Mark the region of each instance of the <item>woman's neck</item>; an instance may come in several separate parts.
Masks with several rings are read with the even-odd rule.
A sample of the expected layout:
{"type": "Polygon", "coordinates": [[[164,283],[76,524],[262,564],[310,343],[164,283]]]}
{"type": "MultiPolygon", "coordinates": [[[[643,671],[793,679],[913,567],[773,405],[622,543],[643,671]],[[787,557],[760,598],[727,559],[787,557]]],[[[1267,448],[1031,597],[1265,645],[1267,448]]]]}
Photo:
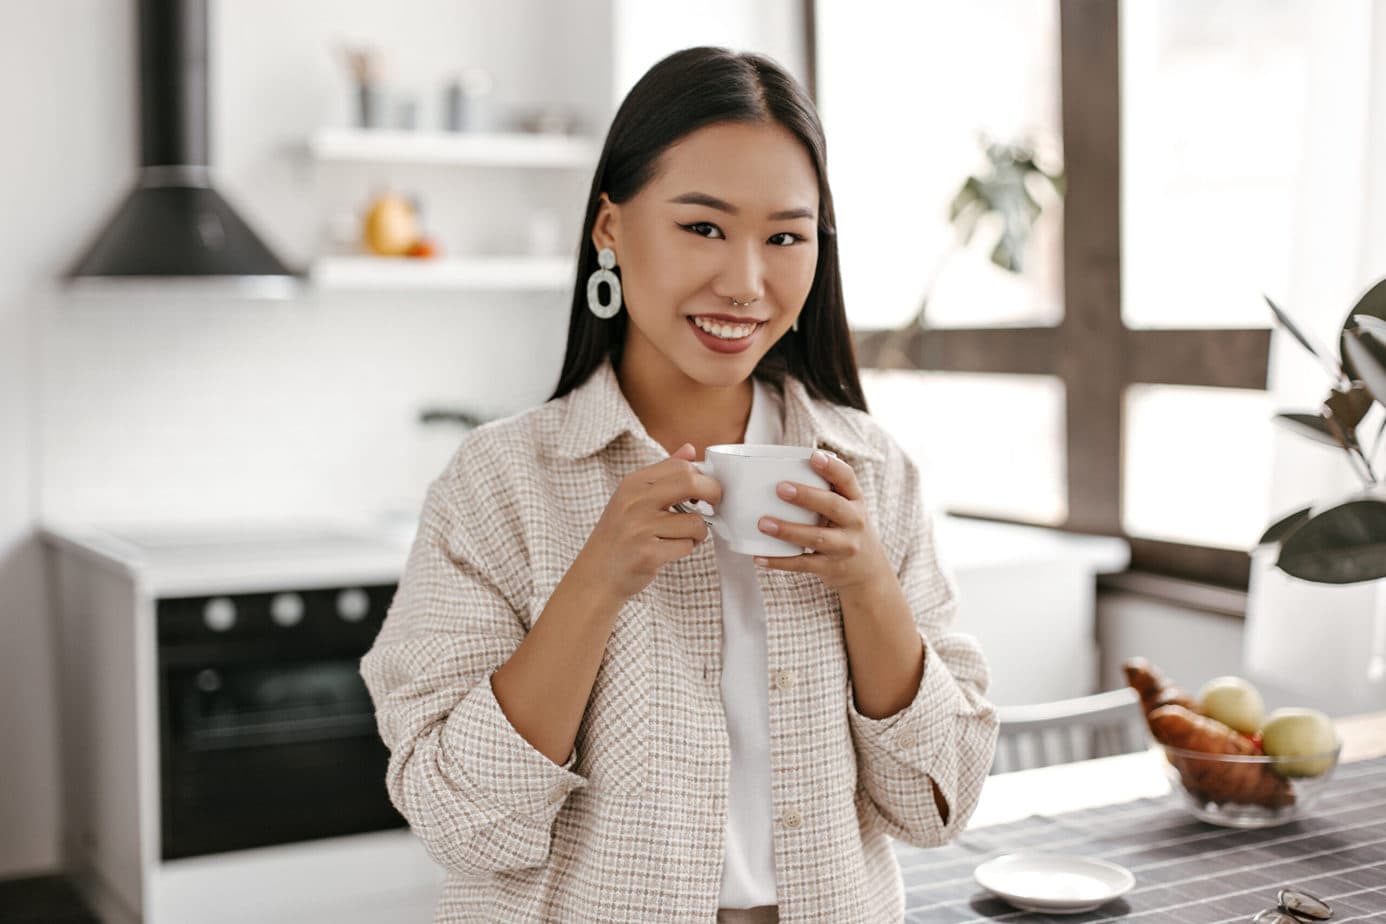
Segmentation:
{"type": "Polygon", "coordinates": [[[670,453],[686,442],[694,444],[697,459],[702,459],[707,445],[743,442],[752,404],[754,385],[750,378],[728,387],[709,386],[687,377],[677,366],[667,362],[642,362],[625,352],[616,370],[621,389],[632,409],[650,436],[670,453]]]}

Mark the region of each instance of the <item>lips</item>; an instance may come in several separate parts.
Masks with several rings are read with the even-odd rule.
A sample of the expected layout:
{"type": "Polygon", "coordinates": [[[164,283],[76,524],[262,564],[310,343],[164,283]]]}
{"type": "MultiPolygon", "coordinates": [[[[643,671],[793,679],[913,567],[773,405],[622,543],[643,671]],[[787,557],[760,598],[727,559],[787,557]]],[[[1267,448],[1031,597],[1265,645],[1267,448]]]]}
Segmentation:
{"type": "Polygon", "coordinates": [[[732,315],[708,313],[703,313],[689,317],[708,319],[730,324],[764,323],[766,319],[761,319],[749,317],[732,315]]]}
{"type": "MultiPolygon", "coordinates": [[[[747,336],[738,339],[726,340],[702,330],[694,322],[693,317],[688,317],[688,325],[700,343],[711,351],[723,354],[729,354],[740,353],[749,347],[755,340],[765,325],[765,322],[754,322],[756,326],[747,336]]],[[[742,319],[741,323],[747,323],[747,319],[742,319]]]]}

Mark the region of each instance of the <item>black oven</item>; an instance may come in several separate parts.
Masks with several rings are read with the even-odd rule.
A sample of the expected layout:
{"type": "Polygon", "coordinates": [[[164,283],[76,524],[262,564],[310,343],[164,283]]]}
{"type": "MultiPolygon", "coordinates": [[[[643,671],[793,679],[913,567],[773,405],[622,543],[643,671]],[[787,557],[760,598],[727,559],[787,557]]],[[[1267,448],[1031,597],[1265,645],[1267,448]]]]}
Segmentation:
{"type": "Polygon", "coordinates": [[[388,753],[378,737],[371,700],[359,675],[359,662],[374,640],[395,590],[394,584],[373,586],[158,599],[157,621],[160,724],[162,857],[166,860],[400,827],[406,823],[388,801],[384,782],[388,753]]]}

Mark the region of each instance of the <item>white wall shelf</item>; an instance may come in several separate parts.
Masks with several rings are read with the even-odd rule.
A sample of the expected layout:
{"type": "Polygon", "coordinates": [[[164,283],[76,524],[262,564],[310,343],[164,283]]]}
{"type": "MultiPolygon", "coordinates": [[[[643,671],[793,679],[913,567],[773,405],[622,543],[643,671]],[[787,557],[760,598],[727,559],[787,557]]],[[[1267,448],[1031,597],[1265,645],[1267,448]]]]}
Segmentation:
{"type": "Polygon", "coordinates": [[[366,163],[399,163],[515,167],[568,168],[592,168],[600,155],[600,142],[589,138],[537,133],[457,133],[417,131],[333,129],[319,131],[309,140],[309,151],[318,160],[366,163]]]}
{"type": "Polygon", "coordinates": [[[462,290],[559,291],[572,287],[575,268],[572,259],[561,257],[510,257],[426,258],[354,256],[322,257],[313,263],[310,273],[313,285],[318,289],[338,291],[391,290],[395,291],[462,290]]]}

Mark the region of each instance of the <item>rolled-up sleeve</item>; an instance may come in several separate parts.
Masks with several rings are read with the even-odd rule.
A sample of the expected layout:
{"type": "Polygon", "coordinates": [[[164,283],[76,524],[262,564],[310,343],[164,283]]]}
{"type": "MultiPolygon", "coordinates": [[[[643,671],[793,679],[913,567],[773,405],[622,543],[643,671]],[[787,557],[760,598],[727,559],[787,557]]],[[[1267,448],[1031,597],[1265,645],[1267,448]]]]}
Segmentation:
{"type": "Polygon", "coordinates": [[[533,747],[509,722],[494,695],[490,678],[523,641],[526,629],[518,608],[526,597],[522,544],[513,538],[514,524],[506,521],[504,505],[489,505],[464,518],[451,498],[446,473],[430,486],[408,561],[379,636],[361,663],[361,674],[373,700],[379,732],[390,753],[386,783],[391,800],[436,861],[453,872],[481,875],[542,865],[548,857],[553,823],[567,795],[587,781],[572,771],[573,756],[560,766],[533,747]]]}
{"type": "Polygon", "coordinates": [[[858,809],[867,823],[902,841],[922,848],[945,843],[962,830],[975,808],[993,759],[998,727],[995,708],[984,698],[990,675],[979,645],[970,635],[950,631],[957,607],[955,584],[935,555],[933,522],[923,503],[918,468],[900,449],[892,444],[887,455],[879,498],[882,534],[903,537],[897,574],[924,647],[924,669],[918,691],[907,707],[886,718],[873,719],[860,714],[848,683],[849,722],[858,758],[858,809]],[[946,820],[940,813],[932,790],[935,785],[948,810],[946,820]]]}

